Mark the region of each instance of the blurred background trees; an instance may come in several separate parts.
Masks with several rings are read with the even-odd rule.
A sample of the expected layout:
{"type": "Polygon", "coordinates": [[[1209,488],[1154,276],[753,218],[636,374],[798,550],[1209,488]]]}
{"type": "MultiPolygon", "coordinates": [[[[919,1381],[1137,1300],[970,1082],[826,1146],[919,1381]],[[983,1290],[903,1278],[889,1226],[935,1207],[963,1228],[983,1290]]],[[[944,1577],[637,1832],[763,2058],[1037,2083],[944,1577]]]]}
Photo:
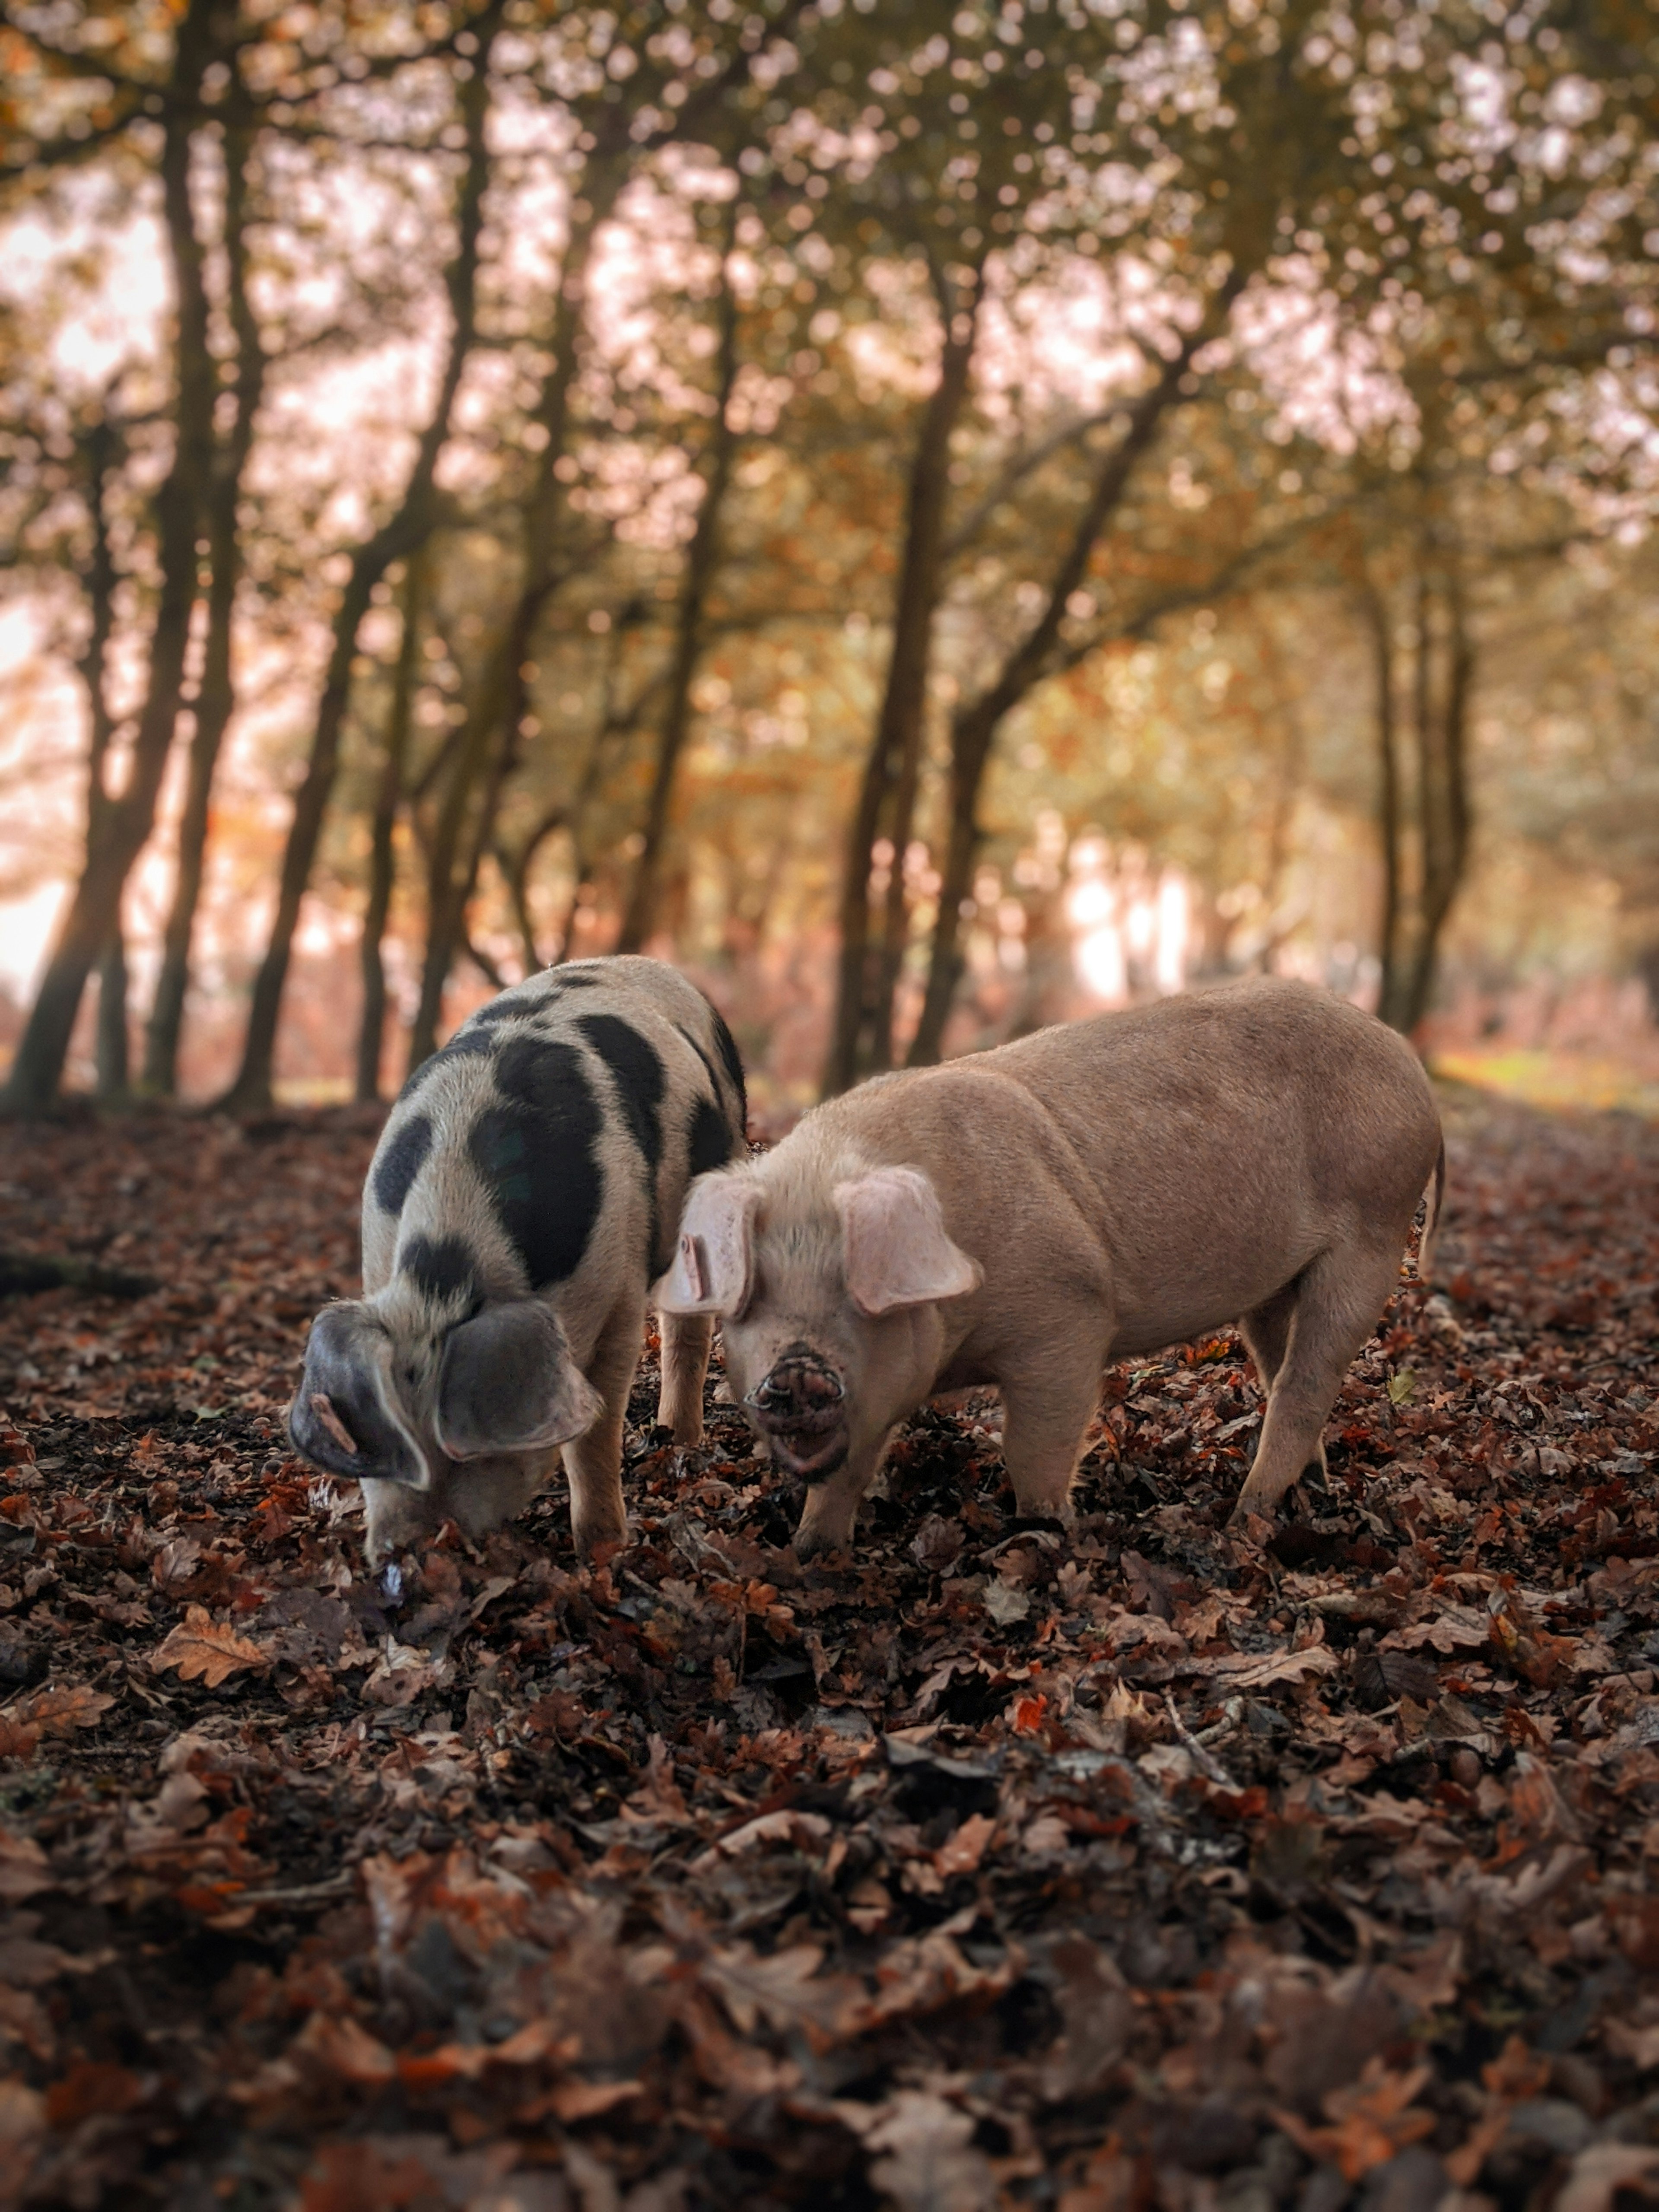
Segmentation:
{"type": "Polygon", "coordinates": [[[393,1088],[479,995],[546,961],[617,946],[665,951],[698,972],[733,1018],[769,1109],[1090,1006],[1251,966],[1321,978],[1412,1031],[1454,1001],[1496,1023],[1514,985],[1559,994],[1581,974],[1659,991],[1659,633],[1654,586],[1659,33],[1627,0],[651,0],[645,5],[9,2],[0,15],[0,942],[12,991],[9,1106],[38,1110],[64,1085],[262,1104],[393,1088]]]}

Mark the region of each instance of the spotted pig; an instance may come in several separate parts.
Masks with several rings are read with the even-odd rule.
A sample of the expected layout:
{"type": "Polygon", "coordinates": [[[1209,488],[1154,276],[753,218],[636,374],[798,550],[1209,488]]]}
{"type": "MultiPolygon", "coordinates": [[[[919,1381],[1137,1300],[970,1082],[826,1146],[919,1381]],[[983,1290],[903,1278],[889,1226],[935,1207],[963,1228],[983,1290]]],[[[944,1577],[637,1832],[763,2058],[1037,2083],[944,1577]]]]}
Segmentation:
{"type": "MultiPolygon", "coordinates": [[[[663,963],[620,956],[575,963],[541,973],[483,1006],[407,1083],[385,1126],[363,1193],[363,1298],[328,1305],[314,1322],[289,1424],[295,1449],[319,1467],[362,1483],[369,1559],[375,1562],[451,1517],[474,1537],[507,1522],[538,1492],[562,1446],[578,1552],[626,1537],[620,1467],[624,1411],[641,1346],[649,1285],[670,1264],[682,1202],[693,1177],[745,1156],[743,1068],[726,1024],[696,989],[663,963]]],[[[659,1419],[682,1443],[699,1443],[712,1319],[696,1315],[664,1316],[659,1419]]]]}

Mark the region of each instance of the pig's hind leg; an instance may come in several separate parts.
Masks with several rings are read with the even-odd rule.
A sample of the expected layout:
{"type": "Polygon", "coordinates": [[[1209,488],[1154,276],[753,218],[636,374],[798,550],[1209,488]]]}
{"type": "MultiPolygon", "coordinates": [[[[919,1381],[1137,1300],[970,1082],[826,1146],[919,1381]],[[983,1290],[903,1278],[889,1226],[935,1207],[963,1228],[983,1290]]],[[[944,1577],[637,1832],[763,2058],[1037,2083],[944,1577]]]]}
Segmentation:
{"type": "MultiPolygon", "coordinates": [[[[1303,1280],[1299,1278],[1241,1317],[1238,1327],[1258,1375],[1264,1401],[1268,1399],[1285,1356],[1291,1326],[1303,1280]]],[[[1324,1446],[1321,1441],[1308,1464],[1325,1472],[1324,1446]]]]}
{"type": "Polygon", "coordinates": [[[585,1372],[603,1401],[601,1413],[588,1431],[562,1446],[562,1455],[569,1483],[573,1537],[578,1557],[586,1559],[599,1543],[626,1543],[627,1521],[621,1478],[623,1427],[629,1390],[639,1358],[644,1318],[641,1304],[629,1302],[608,1319],[585,1372]]]}
{"type": "Polygon", "coordinates": [[[712,1315],[665,1315],[660,1319],[661,1382],[658,1414],[658,1424],[671,1430],[676,1444],[698,1446],[703,1437],[702,1392],[709,1360],[714,1328],[712,1315]]]}
{"type": "MultiPolygon", "coordinates": [[[[1273,1376],[1257,1454],[1234,1511],[1235,1522],[1249,1512],[1270,1517],[1285,1492],[1310,1465],[1323,1463],[1322,1433],[1351,1362],[1370,1335],[1398,1279],[1398,1249],[1355,1244],[1328,1251],[1310,1264],[1294,1285],[1295,1299],[1282,1358],[1273,1376]]],[[[1272,1340],[1265,1333],[1264,1352],[1272,1340]]]]}

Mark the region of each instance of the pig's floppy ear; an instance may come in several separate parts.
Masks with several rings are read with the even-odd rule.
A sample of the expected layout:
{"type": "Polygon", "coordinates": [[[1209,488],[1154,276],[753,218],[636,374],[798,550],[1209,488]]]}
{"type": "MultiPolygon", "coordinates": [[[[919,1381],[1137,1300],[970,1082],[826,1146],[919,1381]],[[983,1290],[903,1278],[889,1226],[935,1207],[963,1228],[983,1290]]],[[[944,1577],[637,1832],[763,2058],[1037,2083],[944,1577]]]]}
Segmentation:
{"type": "Polygon", "coordinates": [[[872,1318],[896,1309],[962,1296],[978,1288],[984,1279],[981,1267],[952,1243],[945,1230],[937,1195],[927,1175],[909,1167],[879,1169],[834,1188],[844,1236],[848,1289],[855,1306],[872,1318]]]}
{"type": "Polygon", "coordinates": [[[353,1301],[330,1305],[316,1318],[307,1342],[303,1375],[289,1414],[289,1435],[296,1452],[329,1474],[390,1480],[422,1490],[430,1486],[431,1469],[400,1408],[392,1376],[392,1344],[388,1332],[362,1304],[353,1301]]]}
{"type": "Polygon", "coordinates": [[[671,1314],[714,1314],[735,1320],[749,1304],[753,1285],[753,1225],[760,1199],[759,1188],[748,1176],[711,1173],[692,1182],[682,1216],[677,1256],[668,1273],[655,1285],[653,1295],[660,1312],[671,1314]]]}
{"type": "Polygon", "coordinates": [[[490,1307],[448,1332],[439,1374],[435,1427],[439,1443],[447,1457],[461,1462],[494,1453],[524,1452],[562,1443],[585,1431],[598,1417],[603,1402],[574,1362],[557,1317],[537,1299],[520,1299],[490,1307]]]}

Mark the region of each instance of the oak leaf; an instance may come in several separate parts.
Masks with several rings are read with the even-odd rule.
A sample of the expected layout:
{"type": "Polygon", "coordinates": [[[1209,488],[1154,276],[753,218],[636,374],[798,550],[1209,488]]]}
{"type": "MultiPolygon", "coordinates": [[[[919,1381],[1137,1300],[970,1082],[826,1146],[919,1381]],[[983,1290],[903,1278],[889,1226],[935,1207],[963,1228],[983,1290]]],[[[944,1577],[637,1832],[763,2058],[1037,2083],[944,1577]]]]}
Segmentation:
{"type": "Polygon", "coordinates": [[[101,1715],[117,1702],[112,1694],[95,1691],[83,1683],[44,1688],[15,1704],[7,1717],[49,1738],[68,1739],[75,1730],[98,1727],[101,1715]]]}
{"type": "Polygon", "coordinates": [[[204,1607],[193,1604],[187,1607],[185,1621],[175,1627],[149,1660],[152,1670],[160,1673],[176,1667],[182,1680],[201,1679],[209,1688],[217,1687],[234,1673],[244,1668],[264,1668],[269,1664],[267,1654],[258,1645],[225,1625],[216,1623],[204,1607]]]}

